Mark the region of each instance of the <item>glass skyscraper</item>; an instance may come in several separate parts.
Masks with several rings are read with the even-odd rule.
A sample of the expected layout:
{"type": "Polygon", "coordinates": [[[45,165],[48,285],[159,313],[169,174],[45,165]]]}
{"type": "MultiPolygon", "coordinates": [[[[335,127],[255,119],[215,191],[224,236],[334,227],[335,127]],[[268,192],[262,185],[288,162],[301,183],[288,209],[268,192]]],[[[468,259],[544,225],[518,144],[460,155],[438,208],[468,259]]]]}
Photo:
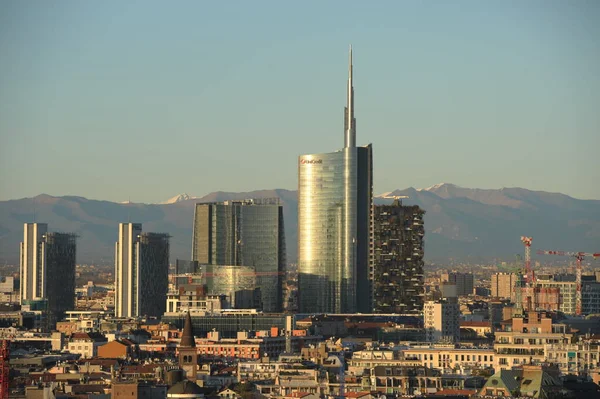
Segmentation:
{"type": "Polygon", "coordinates": [[[192,260],[203,264],[219,266],[246,266],[254,268],[256,275],[256,285],[260,288],[263,310],[269,312],[278,312],[282,310],[283,296],[283,286],[286,257],[282,206],[277,198],[237,201],[227,201],[220,203],[196,204],[193,233],[192,252],[192,260]]]}
{"type": "Polygon", "coordinates": [[[332,312],[337,313],[372,312],[372,146],[356,147],[356,121],[354,117],[354,100],[352,54],[350,49],[349,74],[344,122],[345,128],[345,144],[343,149],[332,153],[301,155],[299,159],[298,217],[299,223],[299,292],[299,311],[303,313],[332,312]]]}

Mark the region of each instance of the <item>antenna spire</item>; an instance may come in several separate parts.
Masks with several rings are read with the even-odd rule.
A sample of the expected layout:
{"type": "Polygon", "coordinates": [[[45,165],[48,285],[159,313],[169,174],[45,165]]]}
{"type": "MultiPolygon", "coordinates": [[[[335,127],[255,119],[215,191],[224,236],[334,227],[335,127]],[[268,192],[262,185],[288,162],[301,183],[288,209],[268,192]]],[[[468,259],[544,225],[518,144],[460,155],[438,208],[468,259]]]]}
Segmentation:
{"type": "Polygon", "coordinates": [[[345,143],[344,147],[356,147],[356,121],[354,115],[354,102],[353,79],[353,68],[352,47],[350,44],[349,53],[348,78],[347,91],[347,104],[345,108],[345,118],[344,122],[345,136],[345,143]]]}

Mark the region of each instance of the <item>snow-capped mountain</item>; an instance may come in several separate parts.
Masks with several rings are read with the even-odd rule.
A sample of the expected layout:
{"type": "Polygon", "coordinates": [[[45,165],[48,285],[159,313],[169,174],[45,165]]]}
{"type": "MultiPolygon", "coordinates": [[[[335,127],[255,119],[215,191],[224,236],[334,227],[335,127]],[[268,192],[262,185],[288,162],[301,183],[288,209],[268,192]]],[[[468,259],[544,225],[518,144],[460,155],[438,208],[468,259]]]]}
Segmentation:
{"type": "Polygon", "coordinates": [[[161,204],[172,204],[187,200],[196,199],[200,197],[191,196],[187,193],[183,193],[175,196],[165,201],[160,203],[161,204]]]}

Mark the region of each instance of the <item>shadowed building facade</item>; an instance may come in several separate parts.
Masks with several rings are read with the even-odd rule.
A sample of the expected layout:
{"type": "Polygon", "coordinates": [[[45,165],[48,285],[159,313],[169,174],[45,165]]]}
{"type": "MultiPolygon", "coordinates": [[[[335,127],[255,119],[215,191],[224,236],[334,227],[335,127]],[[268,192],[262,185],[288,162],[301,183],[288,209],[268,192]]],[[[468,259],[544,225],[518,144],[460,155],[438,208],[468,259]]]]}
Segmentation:
{"type": "Polygon", "coordinates": [[[344,121],[345,129],[345,144],[343,149],[332,153],[301,155],[298,159],[298,198],[299,244],[298,285],[299,311],[305,313],[328,312],[339,313],[372,312],[372,247],[372,146],[356,147],[356,122],[354,115],[352,52],[350,50],[348,87],[344,121]]]}
{"type": "Polygon", "coordinates": [[[374,205],[374,313],[419,313],[423,311],[424,297],[424,223],[423,219],[425,212],[417,206],[403,206],[397,198],[392,205],[374,205]]]}
{"type": "Polygon", "coordinates": [[[168,289],[169,247],[169,235],[160,233],[143,233],[141,223],[119,223],[119,239],[115,245],[115,317],[161,316],[166,311],[166,304],[165,300],[168,289]]]}
{"type": "Polygon", "coordinates": [[[24,240],[21,244],[21,260],[20,264],[21,276],[20,282],[21,302],[46,298],[47,302],[50,323],[60,320],[66,310],[74,309],[75,299],[76,235],[70,233],[48,232],[48,225],[44,223],[25,223],[24,228],[24,240]]]}

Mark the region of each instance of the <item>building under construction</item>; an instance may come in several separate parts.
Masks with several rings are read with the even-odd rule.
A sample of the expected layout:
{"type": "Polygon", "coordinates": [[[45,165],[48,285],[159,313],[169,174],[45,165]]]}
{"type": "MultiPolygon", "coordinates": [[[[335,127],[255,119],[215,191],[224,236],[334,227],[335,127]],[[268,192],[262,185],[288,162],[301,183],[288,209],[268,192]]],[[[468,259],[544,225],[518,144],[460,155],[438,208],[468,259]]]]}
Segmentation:
{"type": "Polygon", "coordinates": [[[423,219],[425,211],[417,206],[403,206],[400,200],[395,199],[393,205],[374,205],[374,267],[373,276],[374,312],[381,313],[417,313],[423,311],[424,285],[423,262],[424,252],[424,224],[423,219]]]}

